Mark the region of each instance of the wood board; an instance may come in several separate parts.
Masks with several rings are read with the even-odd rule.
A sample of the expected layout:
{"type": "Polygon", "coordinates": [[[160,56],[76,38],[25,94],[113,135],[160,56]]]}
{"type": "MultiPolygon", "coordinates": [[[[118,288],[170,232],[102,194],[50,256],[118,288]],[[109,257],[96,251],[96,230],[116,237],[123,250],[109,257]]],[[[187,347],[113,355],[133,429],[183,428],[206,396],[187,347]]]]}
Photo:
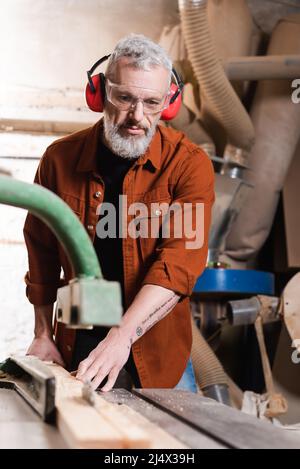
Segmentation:
{"type": "Polygon", "coordinates": [[[72,376],[61,367],[55,364],[47,364],[56,379],[56,395],[57,425],[62,435],[72,448],[109,448],[113,449],[132,448],[157,448],[159,443],[159,448],[182,448],[186,446],[128,406],[124,404],[120,405],[109,402],[98,394],[95,395],[95,403],[92,407],[82,396],[83,383],[72,376]]]}

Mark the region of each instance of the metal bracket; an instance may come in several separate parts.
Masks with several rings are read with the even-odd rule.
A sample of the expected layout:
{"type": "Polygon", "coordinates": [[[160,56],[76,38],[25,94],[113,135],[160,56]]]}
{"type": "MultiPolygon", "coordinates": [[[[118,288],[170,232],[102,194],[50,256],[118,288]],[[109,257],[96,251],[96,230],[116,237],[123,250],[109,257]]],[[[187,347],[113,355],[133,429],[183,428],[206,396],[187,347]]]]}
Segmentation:
{"type": "Polygon", "coordinates": [[[122,308],[121,289],[119,283],[102,279],[90,278],[81,278],[72,280],[69,285],[59,288],[57,294],[57,301],[56,314],[57,320],[66,324],[72,328],[91,328],[94,326],[111,326],[119,324],[122,316],[122,308]]]}
{"type": "Polygon", "coordinates": [[[15,357],[9,358],[4,362],[0,364],[0,388],[6,388],[15,390],[41,417],[45,421],[52,421],[55,415],[55,377],[51,372],[38,358],[29,356],[23,357],[15,357]]]}

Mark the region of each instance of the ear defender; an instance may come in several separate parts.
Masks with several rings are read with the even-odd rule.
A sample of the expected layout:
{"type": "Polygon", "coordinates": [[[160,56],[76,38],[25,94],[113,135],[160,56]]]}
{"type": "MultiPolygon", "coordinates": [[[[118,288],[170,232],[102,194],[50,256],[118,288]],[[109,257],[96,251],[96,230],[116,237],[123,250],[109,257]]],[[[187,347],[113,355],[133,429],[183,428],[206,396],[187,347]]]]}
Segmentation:
{"type": "Polygon", "coordinates": [[[97,75],[92,75],[96,68],[104,62],[110,57],[110,54],[101,58],[93,65],[89,71],[87,71],[88,82],[86,86],[85,94],[87,106],[94,112],[103,112],[105,95],[105,77],[103,73],[95,74],[97,75]]]}
{"type": "Polygon", "coordinates": [[[90,79],[86,86],[85,95],[87,105],[92,111],[97,112],[103,112],[105,92],[105,78],[103,74],[104,73],[100,73],[90,77],[90,79]]]}
{"type": "Polygon", "coordinates": [[[176,70],[172,67],[172,74],[174,78],[175,82],[171,84],[171,91],[174,93],[170,100],[169,106],[162,112],[161,116],[161,120],[168,121],[174,119],[177,115],[179,113],[182,100],[182,95],[184,84],[180,76],[176,70]]]}
{"type": "Polygon", "coordinates": [[[163,110],[160,119],[166,121],[168,121],[174,119],[178,113],[179,112],[182,100],[181,95],[181,91],[179,91],[179,87],[174,83],[171,84],[171,89],[174,93],[167,108],[163,110]]]}
{"type": "MultiPolygon", "coordinates": [[[[111,56],[107,55],[98,60],[87,73],[88,78],[88,82],[86,86],[85,94],[87,106],[94,112],[103,112],[105,96],[105,77],[103,73],[92,75],[96,68],[111,56]]],[[[174,93],[170,100],[168,107],[162,111],[161,120],[168,121],[176,117],[180,109],[182,98],[182,92],[184,85],[180,77],[174,68],[171,70],[176,83],[171,83],[171,91],[174,93]]]]}

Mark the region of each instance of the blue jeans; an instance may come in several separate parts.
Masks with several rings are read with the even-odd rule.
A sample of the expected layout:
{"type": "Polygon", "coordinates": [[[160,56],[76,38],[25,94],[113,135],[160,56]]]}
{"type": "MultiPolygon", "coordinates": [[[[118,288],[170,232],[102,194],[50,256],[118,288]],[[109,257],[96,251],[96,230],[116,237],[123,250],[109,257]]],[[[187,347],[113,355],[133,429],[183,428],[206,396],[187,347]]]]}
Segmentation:
{"type": "Polygon", "coordinates": [[[197,391],[196,379],[195,378],[194,371],[191,359],[191,357],[188,361],[186,368],[179,382],[175,387],[175,389],[181,390],[185,390],[196,393],[197,391]]]}

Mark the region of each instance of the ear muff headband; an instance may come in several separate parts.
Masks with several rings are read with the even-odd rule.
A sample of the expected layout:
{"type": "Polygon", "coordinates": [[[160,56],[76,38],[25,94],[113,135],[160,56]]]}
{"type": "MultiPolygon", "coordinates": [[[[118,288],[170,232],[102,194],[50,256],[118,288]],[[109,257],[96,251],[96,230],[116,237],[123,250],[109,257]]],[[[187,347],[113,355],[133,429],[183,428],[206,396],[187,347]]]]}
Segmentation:
{"type": "Polygon", "coordinates": [[[173,68],[172,69],[172,74],[175,78],[177,89],[175,93],[172,97],[170,101],[170,104],[174,103],[174,102],[177,98],[182,92],[184,87],[184,84],[180,76],[177,71],[173,68]]]}
{"type": "Polygon", "coordinates": [[[89,71],[87,71],[88,80],[92,93],[96,93],[96,89],[94,85],[92,74],[95,70],[95,69],[109,58],[111,54],[104,56],[97,61],[91,68],[89,71]]]}
{"type": "MultiPolygon", "coordinates": [[[[91,68],[87,73],[88,81],[86,88],[86,101],[89,108],[95,112],[103,112],[105,93],[105,77],[103,73],[92,75],[96,68],[110,58],[111,53],[99,59],[91,68]]],[[[176,70],[172,67],[172,74],[176,82],[171,84],[171,89],[174,93],[167,108],[162,111],[161,118],[163,120],[171,120],[178,114],[181,103],[181,96],[184,84],[176,70]]]]}

